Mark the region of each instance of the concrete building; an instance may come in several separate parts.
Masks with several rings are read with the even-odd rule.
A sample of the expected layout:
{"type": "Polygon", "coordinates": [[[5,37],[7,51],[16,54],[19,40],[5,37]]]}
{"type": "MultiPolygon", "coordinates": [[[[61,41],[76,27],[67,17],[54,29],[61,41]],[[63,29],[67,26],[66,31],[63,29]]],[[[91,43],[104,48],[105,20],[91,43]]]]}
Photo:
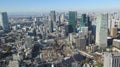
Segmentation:
{"type": "Polygon", "coordinates": [[[25,48],[31,48],[32,46],[33,41],[31,37],[30,36],[26,36],[25,41],[25,48]]]}
{"type": "Polygon", "coordinates": [[[88,36],[88,27],[81,27],[81,32],[85,35],[83,36],[88,36]]]}
{"type": "Polygon", "coordinates": [[[16,61],[12,60],[14,61],[9,61],[9,63],[8,67],[20,67],[20,65],[19,61],[16,61]]]}
{"type": "Polygon", "coordinates": [[[93,44],[91,44],[91,45],[86,47],[86,50],[90,53],[91,53],[95,52],[98,48],[99,47],[93,44]]]}
{"type": "Polygon", "coordinates": [[[117,33],[117,28],[111,28],[110,33],[111,38],[112,37],[116,37],[117,33]]]}
{"type": "Polygon", "coordinates": [[[93,65],[89,64],[85,64],[81,67],[95,67],[93,65]]]}
{"type": "Polygon", "coordinates": [[[108,15],[106,14],[101,14],[97,16],[96,23],[97,23],[96,30],[96,45],[98,45],[98,46],[103,48],[107,47],[107,36],[108,32],[107,34],[108,30],[107,31],[108,27],[107,28],[108,24],[107,26],[108,20],[108,15]]]}
{"type": "Polygon", "coordinates": [[[8,19],[7,13],[5,12],[0,12],[0,27],[1,25],[3,30],[8,32],[9,30],[10,32],[10,25],[8,19]]]}
{"type": "Polygon", "coordinates": [[[65,16],[63,12],[60,16],[60,21],[61,23],[65,22],[65,16]]]}
{"type": "Polygon", "coordinates": [[[104,67],[120,67],[120,53],[118,52],[105,52],[104,55],[104,67]]]}
{"type": "Polygon", "coordinates": [[[83,38],[79,38],[75,39],[76,46],[80,49],[85,49],[86,45],[86,39],[85,38],[81,39],[83,38]]]}
{"type": "Polygon", "coordinates": [[[118,27],[120,30],[120,20],[118,23],[118,27]]]}
{"type": "Polygon", "coordinates": [[[113,42],[113,46],[118,47],[116,48],[120,48],[120,39],[114,39],[113,42]]]}

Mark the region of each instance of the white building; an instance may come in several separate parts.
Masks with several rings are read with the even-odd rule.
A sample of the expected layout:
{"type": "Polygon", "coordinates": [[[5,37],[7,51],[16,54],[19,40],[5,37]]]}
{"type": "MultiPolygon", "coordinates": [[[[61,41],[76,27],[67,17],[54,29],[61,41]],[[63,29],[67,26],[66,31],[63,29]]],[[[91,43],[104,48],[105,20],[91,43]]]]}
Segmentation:
{"type": "Polygon", "coordinates": [[[88,27],[81,27],[81,32],[82,32],[84,36],[88,36],[88,27]]]}
{"type": "Polygon", "coordinates": [[[104,55],[104,67],[120,67],[120,53],[118,52],[105,52],[104,55]]]}
{"type": "Polygon", "coordinates": [[[107,31],[108,27],[107,28],[108,24],[107,26],[108,20],[108,15],[106,14],[99,14],[101,15],[97,16],[96,23],[97,23],[96,30],[96,45],[97,45],[103,48],[106,47],[107,47],[107,39],[108,29],[107,31]]]}
{"type": "Polygon", "coordinates": [[[20,61],[16,61],[12,60],[14,61],[9,61],[9,63],[8,67],[20,67],[19,62],[20,61]]]}

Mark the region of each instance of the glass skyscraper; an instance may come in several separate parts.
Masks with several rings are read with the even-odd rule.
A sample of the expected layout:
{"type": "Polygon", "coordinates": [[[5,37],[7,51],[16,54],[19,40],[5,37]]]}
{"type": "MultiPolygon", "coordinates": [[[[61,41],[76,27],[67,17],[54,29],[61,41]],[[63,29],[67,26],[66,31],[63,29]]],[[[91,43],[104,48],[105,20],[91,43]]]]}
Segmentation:
{"type": "Polygon", "coordinates": [[[99,14],[101,15],[97,16],[96,23],[97,23],[96,30],[96,45],[97,45],[103,48],[107,47],[107,39],[108,29],[107,31],[108,25],[107,26],[108,22],[108,14],[99,14]]]}
{"type": "Polygon", "coordinates": [[[81,29],[81,27],[85,27],[86,21],[86,14],[82,14],[81,18],[80,27],[81,29]]]}
{"type": "Polygon", "coordinates": [[[77,12],[75,11],[69,11],[69,33],[75,32],[77,20],[77,12]]]}
{"type": "Polygon", "coordinates": [[[50,14],[49,26],[50,32],[54,32],[54,30],[53,30],[56,26],[56,15],[55,11],[51,11],[50,14]]]}
{"type": "Polygon", "coordinates": [[[4,31],[8,31],[6,32],[10,31],[10,25],[8,19],[7,13],[5,12],[0,12],[0,25],[4,31]]]}

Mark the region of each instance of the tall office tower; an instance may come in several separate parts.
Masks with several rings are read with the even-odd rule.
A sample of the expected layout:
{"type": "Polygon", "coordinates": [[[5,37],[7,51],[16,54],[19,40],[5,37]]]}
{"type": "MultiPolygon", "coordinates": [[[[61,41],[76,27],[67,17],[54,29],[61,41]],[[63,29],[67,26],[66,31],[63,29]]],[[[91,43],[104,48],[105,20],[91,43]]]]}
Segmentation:
{"type": "Polygon", "coordinates": [[[77,12],[75,11],[69,11],[69,33],[75,32],[76,25],[77,21],[77,12]]]}
{"type": "Polygon", "coordinates": [[[53,21],[49,22],[49,30],[52,34],[53,30],[53,22],[51,22],[53,21]]]}
{"type": "Polygon", "coordinates": [[[60,16],[60,21],[62,24],[65,20],[65,17],[63,12],[60,16]]]}
{"type": "Polygon", "coordinates": [[[98,45],[98,46],[103,48],[107,47],[107,39],[108,29],[107,31],[108,27],[107,28],[108,24],[107,26],[108,20],[108,14],[101,14],[97,16],[96,23],[97,23],[96,28],[96,45],[98,45]]]}
{"type": "Polygon", "coordinates": [[[118,52],[105,52],[104,55],[104,67],[120,67],[120,53],[118,52]]]}
{"type": "Polygon", "coordinates": [[[85,27],[86,23],[86,14],[82,14],[81,18],[80,27],[81,29],[81,27],[85,27]]]}
{"type": "Polygon", "coordinates": [[[56,15],[55,11],[51,11],[50,14],[50,19],[52,22],[56,22],[56,15]]]}
{"type": "Polygon", "coordinates": [[[86,26],[88,26],[88,30],[91,30],[92,28],[92,23],[89,16],[87,16],[86,19],[86,26]]]}
{"type": "Polygon", "coordinates": [[[51,11],[50,14],[50,18],[49,23],[50,21],[50,27],[51,25],[51,21],[53,25],[53,29],[55,29],[57,25],[56,24],[56,15],[55,11],[51,11]]]}
{"type": "Polygon", "coordinates": [[[10,31],[10,25],[8,19],[7,13],[5,12],[0,12],[0,26],[2,26],[2,29],[7,32],[10,31]]]}

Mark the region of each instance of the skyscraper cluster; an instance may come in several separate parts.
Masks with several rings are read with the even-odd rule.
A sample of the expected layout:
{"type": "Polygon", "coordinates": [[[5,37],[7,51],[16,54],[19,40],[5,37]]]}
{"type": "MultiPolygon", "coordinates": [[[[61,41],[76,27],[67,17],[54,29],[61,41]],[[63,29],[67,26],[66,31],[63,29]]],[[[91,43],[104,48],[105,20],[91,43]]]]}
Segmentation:
{"type": "Polygon", "coordinates": [[[7,16],[7,12],[0,12],[0,62],[0,67],[8,66],[11,67],[62,67],[99,67],[97,66],[104,67],[119,67],[120,65],[119,59],[120,55],[120,22],[119,24],[120,20],[119,14],[113,13],[80,13],[76,11],[62,12],[58,12],[54,10],[50,11],[50,13],[44,14],[42,14],[38,16],[14,16],[16,17],[7,16]],[[2,60],[1,59],[4,59],[4,61],[2,60]]]}

